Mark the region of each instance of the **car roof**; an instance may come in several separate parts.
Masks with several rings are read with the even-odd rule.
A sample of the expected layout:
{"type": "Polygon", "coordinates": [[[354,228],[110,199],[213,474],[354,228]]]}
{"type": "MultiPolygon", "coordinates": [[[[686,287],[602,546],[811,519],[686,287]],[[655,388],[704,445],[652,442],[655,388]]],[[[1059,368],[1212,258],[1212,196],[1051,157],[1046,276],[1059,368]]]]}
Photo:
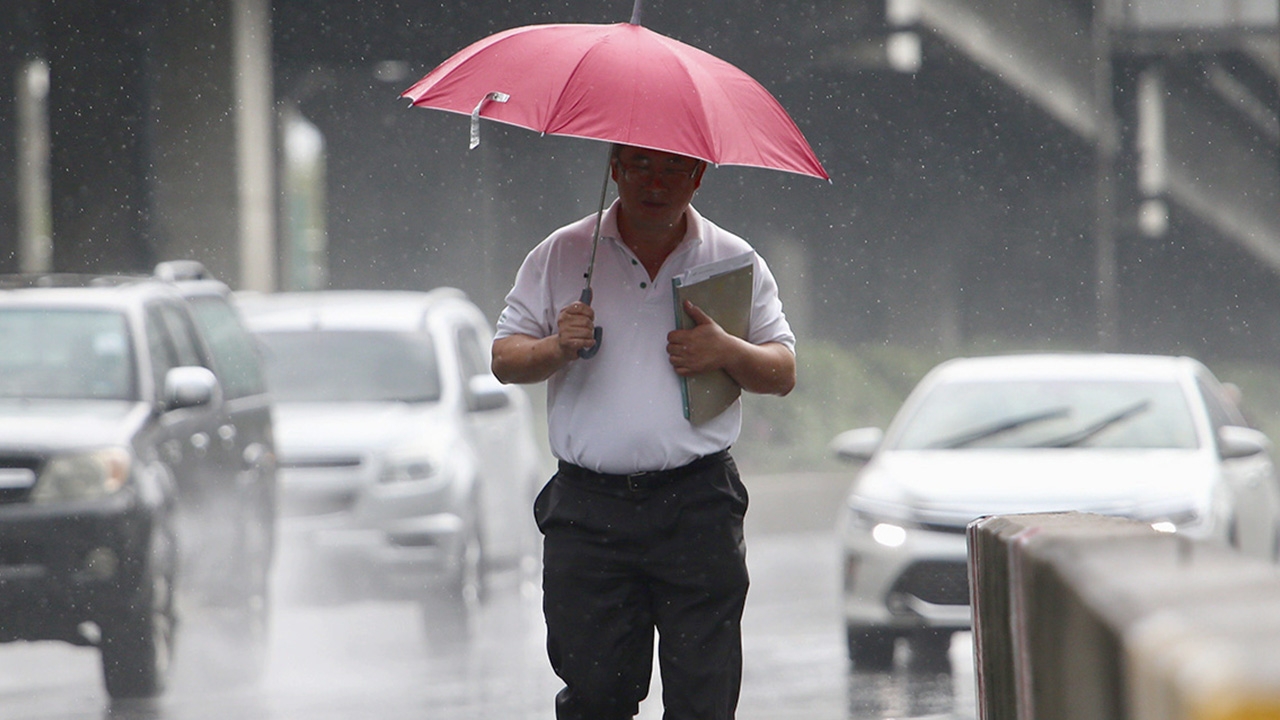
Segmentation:
{"type": "Polygon", "coordinates": [[[77,274],[30,274],[0,275],[0,303],[14,305],[73,307],[99,307],[120,310],[136,306],[141,300],[152,297],[179,298],[173,285],[147,276],[77,274]]]}
{"type": "Polygon", "coordinates": [[[1029,380],[1048,379],[1173,381],[1193,375],[1201,365],[1193,359],[1179,356],[1097,353],[1048,353],[958,358],[944,362],[931,373],[931,382],[971,382],[1005,380],[1029,380]]]}
{"type": "Polygon", "coordinates": [[[212,275],[201,262],[190,260],[175,260],[158,263],[154,270],[154,277],[158,280],[170,284],[183,296],[189,298],[199,298],[217,296],[229,300],[231,295],[230,287],[212,275]]]}
{"type": "Polygon", "coordinates": [[[423,329],[429,313],[436,308],[448,305],[474,307],[463,292],[455,288],[444,287],[428,291],[335,290],[275,293],[271,294],[235,293],[235,300],[249,328],[255,332],[292,331],[307,329],[337,330],[342,329],[413,331],[423,329]]]}

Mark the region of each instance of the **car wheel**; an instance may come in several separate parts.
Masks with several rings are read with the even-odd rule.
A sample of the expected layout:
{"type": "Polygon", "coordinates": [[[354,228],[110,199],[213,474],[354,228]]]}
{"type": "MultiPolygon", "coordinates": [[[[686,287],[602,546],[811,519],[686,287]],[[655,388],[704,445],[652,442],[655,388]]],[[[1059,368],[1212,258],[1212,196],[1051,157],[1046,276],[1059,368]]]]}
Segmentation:
{"type": "Polygon", "coordinates": [[[270,623],[269,580],[274,543],[272,518],[259,518],[244,523],[240,535],[240,576],[236,602],[229,615],[226,630],[227,636],[236,650],[235,668],[238,678],[247,682],[257,681],[265,667],[270,623]]]}
{"type": "Polygon", "coordinates": [[[897,636],[894,632],[881,628],[849,625],[846,629],[847,635],[848,654],[855,669],[860,670],[879,671],[892,669],[897,636]]]}
{"type": "Polygon", "coordinates": [[[425,634],[431,645],[451,645],[466,641],[470,637],[475,614],[480,604],[486,599],[487,589],[483,548],[479,527],[472,523],[464,537],[452,576],[438,587],[429,588],[422,603],[422,617],[425,634]]]}
{"type": "Polygon", "coordinates": [[[258,682],[266,667],[270,626],[270,616],[266,594],[249,597],[245,603],[230,610],[220,623],[222,635],[231,651],[221,670],[228,682],[251,684],[258,682]]]}
{"type": "Polygon", "coordinates": [[[934,669],[941,670],[950,666],[949,654],[952,634],[950,630],[940,629],[921,629],[912,633],[909,640],[909,646],[911,657],[911,667],[918,669],[934,669]]]}
{"type": "Polygon", "coordinates": [[[104,622],[100,644],[103,677],[108,694],[114,699],[152,697],[163,692],[173,652],[175,624],[172,577],[149,561],[146,571],[147,578],[134,599],[117,618],[104,622]]]}

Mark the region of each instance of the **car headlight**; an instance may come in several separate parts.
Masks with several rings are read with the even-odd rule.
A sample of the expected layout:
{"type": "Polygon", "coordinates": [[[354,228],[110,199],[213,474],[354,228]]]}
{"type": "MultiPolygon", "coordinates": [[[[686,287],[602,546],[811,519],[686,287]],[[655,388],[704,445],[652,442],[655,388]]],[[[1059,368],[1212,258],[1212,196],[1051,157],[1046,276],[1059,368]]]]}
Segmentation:
{"type": "Polygon", "coordinates": [[[115,493],[126,485],[131,472],[132,458],[128,450],[120,447],[111,447],[87,453],[59,456],[48,461],[39,476],[31,495],[31,501],[37,503],[98,499],[115,493]]]}
{"type": "Polygon", "coordinates": [[[1166,533],[1174,533],[1199,523],[1201,519],[1199,513],[1192,509],[1181,510],[1183,511],[1155,513],[1145,513],[1141,515],[1141,520],[1150,524],[1152,528],[1159,532],[1166,533]]]}
{"type": "Polygon", "coordinates": [[[861,499],[849,501],[846,507],[846,521],[850,528],[856,528],[866,533],[876,542],[886,547],[895,548],[905,543],[909,529],[918,528],[918,524],[908,519],[904,508],[882,503],[871,503],[861,499]]]}
{"type": "Polygon", "coordinates": [[[438,482],[441,475],[440,470],[437,465],[428,459],[417,458],[409,459],[389,459],[379,476],[379,482],[383,484],[438,482]]]}
{"type": "Polygon", "coordinates": [[[904,544],[907,536],[906,528],[896,524],[890,523],[878,523],[871,529],[871,537],[878,543],[886,547],[895,548],[904,544]]]}

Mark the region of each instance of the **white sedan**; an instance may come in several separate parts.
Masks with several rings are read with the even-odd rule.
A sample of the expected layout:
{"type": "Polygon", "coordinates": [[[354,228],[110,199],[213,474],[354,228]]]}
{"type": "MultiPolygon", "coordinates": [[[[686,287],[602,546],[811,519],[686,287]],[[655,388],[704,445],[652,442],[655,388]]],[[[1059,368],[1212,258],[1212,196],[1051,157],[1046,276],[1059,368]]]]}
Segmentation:
{"type": "Polygon", "coordinates": [[[1159,530],[1219,541],[1274,561],[1280,536],[1280,494],[1270,457],[1270,440],[1247,425],[1234,400],[1237,391],[1220,383],[1202,363],[1186,357],[1090,354],[1057,354],[953,359],[932,370],[909,396],[885,432],[868,427],[842,433],[831,444],[838,457],[862,464],[837,522],[843,557],[843,605],[850,659],[856,668],[885,668],[893,662],[897,638],[908,638],[913,656],[944,655],[952,632],[970,627],[965,529],[981,516],[1029,512],[1084,511],[1139,519],[1159,530]]]}

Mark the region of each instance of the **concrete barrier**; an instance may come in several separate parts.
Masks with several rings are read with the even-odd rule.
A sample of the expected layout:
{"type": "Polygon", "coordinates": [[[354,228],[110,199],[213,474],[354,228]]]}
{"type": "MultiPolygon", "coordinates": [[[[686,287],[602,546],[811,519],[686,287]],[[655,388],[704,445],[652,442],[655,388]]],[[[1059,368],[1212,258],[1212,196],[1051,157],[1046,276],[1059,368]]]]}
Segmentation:
{"type": "Polygon", "coordinates": [[[978,718],[992,720],[1280,720],[1280,572],[1274,566],[1221,547],[1155,531],[1141,522],[1081,513],[993,516],[974,522],[968,530],[978,718]]]}

